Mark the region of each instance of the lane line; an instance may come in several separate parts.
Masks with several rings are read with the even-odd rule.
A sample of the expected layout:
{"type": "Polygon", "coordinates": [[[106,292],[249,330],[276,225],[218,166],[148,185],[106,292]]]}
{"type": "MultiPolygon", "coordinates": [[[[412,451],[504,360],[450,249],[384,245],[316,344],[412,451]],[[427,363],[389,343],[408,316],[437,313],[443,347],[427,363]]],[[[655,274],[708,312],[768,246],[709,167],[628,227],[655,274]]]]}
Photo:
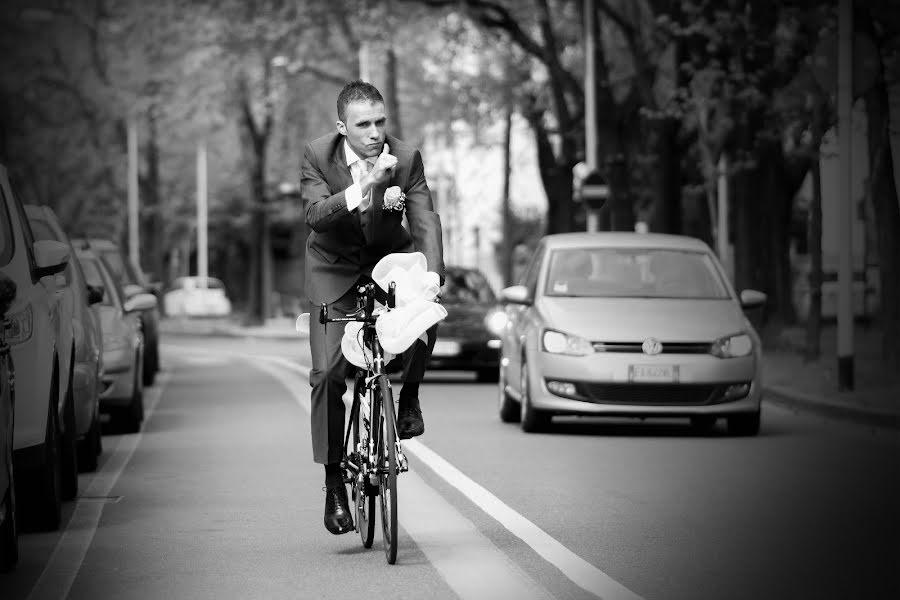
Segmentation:
{"type": "Polygon", "coordinates": [[[28,600],[62,600],[67,597],[94,537],[105,503],[94,499],[108,496],[142,439],[144,430],[164,392],[170,378],[170,373],[166,371],[158,373],[156,386],[145,390],[145,418],[138,433],[120,436],[101,469],[93,475],[85,490],[81,494],[86,500],[76,499],[76,506],[73,514],[55,547],[45,567],[28,596],[28,600]]]}
{"type": "MultiPolygon", "coordinates": [[[[569,579],[583,589],[601,598],[620,600],[642,600],[640,596],[630,590],[602,571],[570,550],[539,527],[521,515],[418,440],[403,440],[403,447],[425,464],[435,473],[458,490],[513,534],[524,542],[543,558],[558,569],[569,579]]],[[[262,365],[262,360],[276,364],[308,378],[309,368],[282,357],[266,356],[257,362],[262,365]]],[[[302,407],[309,413],[309,394],[300,394],[292,383],[281,380],[302,407]]]]}

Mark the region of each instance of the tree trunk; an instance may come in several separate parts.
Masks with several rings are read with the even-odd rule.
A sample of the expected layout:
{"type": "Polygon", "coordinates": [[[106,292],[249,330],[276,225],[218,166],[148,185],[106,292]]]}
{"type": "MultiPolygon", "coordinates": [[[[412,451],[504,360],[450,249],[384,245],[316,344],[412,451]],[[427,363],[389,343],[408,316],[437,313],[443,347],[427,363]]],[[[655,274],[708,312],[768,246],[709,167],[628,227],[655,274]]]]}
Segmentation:
{"type": "Polygon", "coordinates": [[[160,192],[160,165],[158,140],[155,109],[151,107],[147,115],[148,129],[148,137],[146,153],[147,169],[145,178],[141,187],[144,209],[146,213],[143,219],[143,228],[141,239],[143,250],[140,254],[144,260],[141,266],[154,275],[157,281],[162,281],[165,275],[164,271],[163,214],[160,192]]]}
{"type": "Polygon", "coordinates": [[[817,155],[812,162],[812,172],[813,194],[810,207],[808,239],[808,252],[810,257],[809,284],[809,305],[806,328],[805,358],[809,361],[817,360],[821,354],[822,283],[822,197],[820,161],[817,155]]]}
{"type": "Polygon", "coordinates": [[[501,242],[502,256],[501,272],[504,287],[512,285],[512,258],[513,246],[510,207],[511,159],[511,136],[513,107],[511,101],[507,99],[505,110],[505,127],[503,157],[503,181],[502,212],[503,238],[501,242]]]}
{"type": "Polygon", "coordinates": [[[882,334],[882,355],[887,364],[895,368],[900,367],[900,216],[891,145],[887,138],[889,131],[887,90],[882,78],[865,96],[868,126],[868,147],[871,164],[870,170],[872,201],[877,231],[877,246],[881,288],[879,321],[882,334]]]}
{"type": "Polygon", "coordinates": [[[392,42],[387,47],[385,66],[386,72],[386,94],[387,112],[391,131],[394,136],[403,140],[403,134],[401,122],[401,114],[398,96],[396,53],[392,42]]]}
{"type": "Polygon", "coordinates": [[[657,146],[658,168],[656,176],[656,186],[654,220],[652,230],[667,233],[678,234],[682,233],[682,205],[681,190],[682,186],[678,138],[680,122],[674,119],[665,119],[658,124],[656,128],[658,141],[657,146]]]}

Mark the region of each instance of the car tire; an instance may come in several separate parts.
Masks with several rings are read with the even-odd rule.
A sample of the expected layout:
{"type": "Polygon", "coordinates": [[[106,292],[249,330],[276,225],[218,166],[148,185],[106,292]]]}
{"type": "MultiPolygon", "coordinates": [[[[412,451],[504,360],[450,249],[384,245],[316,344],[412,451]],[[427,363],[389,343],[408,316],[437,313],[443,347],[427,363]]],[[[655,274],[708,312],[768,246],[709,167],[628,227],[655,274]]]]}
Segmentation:
{"type": "Polygon", "coordinates": [[[521,371],[520,375],[521,379],[520,390],[521,395],[520,402],[520,417],[522,430],[529,433],[545,431],[549,427],[551,420],[550,415],[542,411],[537,410],[531,405],[530,394],[530,388],[526,358],[523,353],[521,364],[521,371]]]}
{"type": "Polygon", "coordinates": [[[143,386],[148,387],[154,384],[159,367],[158,344],[154,341],[148,341],[145,348],[143,370],[143,386]]]}
{"type": "MultiPolygon", "coordinates": [[[[0,572],[7,572],[13,569],[18,561],[18,543],[17,520],[15,497],[15,483],[14,470],[10,462],[8,476],[9,484],[4,497],[2,505],[5,513],[0,528],[0,572]]],[[[13,447],[13,436],[9,435],[7,442],[8,447],[4,449],[8,456],[12,457],[13,447]]],[[[13,432],[12,422],[10,424],[10,434],[13,432]]]]}
{"type": "Polygon", "coordinates": [[[52,401],[49,403],[47,423],[43,448],[43,464],[35,470],[23,471],[27,478],[17,475],[17,505],[23,508],[23,516],[30,529],[41,531],[55,531],[59,529],[61,521],[61,476],[60,467],[61,439],[56,408],[58,379],[54,372],[54,383],[51,390],[52,401]]]}
{"type": "Polygon", "coordinates": [[[78,452],[78,464],[81,471],[88,472],[92,472],[96,471],[99,465],[99,456],[102,452],[102,435],[99,414],[95,411],[91,425],[84,439],[79,441],[78,452]]]}
{"type": "Polygon", "coordinates": [[[135,374],[132,395],[129,405],[124,408],[121,414],[121,418],[123,428],[126,433],[135,433],[139,431],[144,417],[143,394],[143,364],[142,355],[140,352],[135,361],[135,374]]]}
{"type": "Polygon", "coordinates": [[[7,572],[13,569],[18,561],[18,537],[16,517],[15,494],[15,482],[11,467],[8,480],[10,484],[5,494],[3,501],[4,513],[2,523],[0,527],[0,572],[7,572]]]}
{"type": "Polygon", "coordinates": [[[61,473],[61,497],[64,502],[76,498],[78,487],[78,466],[77,441],[72,374],[71,370],[63,410],[63,417],[64,429],[61,439],[60,465],[61,473]]]}
{"type": "Polygon", "coordinates": [[[761,414],[759,410],[755,412],[736,415],[728,417],[727,424],[729,434],[739,436],[756,436],[760,428],[761,414]]]}
{"type": "Polygon", "coordinates": [[[520,410],[519,403],[512,399],[506,391],[507,379],[506,368],[501,365],[498,370],[498,409],[500,420],[506,423],[515,423],[520,421],[520,410]]]}
{"type": "Polygon", "coordinates": [[[702,435],[708,435],[714,430],[717,418],[715,416],[707,415],[698,415],[690,418],[691,429],[692,429],[694,433],[702,435]]]}

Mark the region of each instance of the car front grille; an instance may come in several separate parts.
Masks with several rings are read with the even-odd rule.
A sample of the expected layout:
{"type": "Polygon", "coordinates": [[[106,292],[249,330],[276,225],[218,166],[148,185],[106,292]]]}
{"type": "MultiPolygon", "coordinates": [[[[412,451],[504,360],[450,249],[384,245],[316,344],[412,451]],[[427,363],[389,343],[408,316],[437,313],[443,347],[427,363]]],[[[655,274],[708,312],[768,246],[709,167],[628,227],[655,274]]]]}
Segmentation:
{"type": "Polygon", "coordinates": [[[710,384],[620,384],[598,383],[576,383],[577,394],[583,400],[596,403],[628,405],[632,404],[665,406],[676,405],[702,405],[720,402],[728,385],[710,384]]]}
{"type": "MultiPolygon", "coordinates": [[[[708,353],[711,345],[709,342],[662,342],[662,354],[704,354],[708,353]]],[[[636,342],[593,342],[592,345],[595,352],[618,353],[643,353],[642,343],[636,342]]]]}

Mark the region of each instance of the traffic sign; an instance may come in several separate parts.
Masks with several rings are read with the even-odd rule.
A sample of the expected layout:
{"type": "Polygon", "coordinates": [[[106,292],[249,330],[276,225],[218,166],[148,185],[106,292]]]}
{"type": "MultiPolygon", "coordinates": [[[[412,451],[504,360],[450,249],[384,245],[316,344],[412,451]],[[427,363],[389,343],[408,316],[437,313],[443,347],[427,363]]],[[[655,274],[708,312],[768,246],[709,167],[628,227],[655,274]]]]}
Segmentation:
{"type": "Polygon", "coordinates": [[[595,171],[588,174],[583,180],[581,186],[581,196],[583,200],[591,209],[596,210],[602,208],[610,194],[609,187],[602,175],[599,172],[595,171]]]}

